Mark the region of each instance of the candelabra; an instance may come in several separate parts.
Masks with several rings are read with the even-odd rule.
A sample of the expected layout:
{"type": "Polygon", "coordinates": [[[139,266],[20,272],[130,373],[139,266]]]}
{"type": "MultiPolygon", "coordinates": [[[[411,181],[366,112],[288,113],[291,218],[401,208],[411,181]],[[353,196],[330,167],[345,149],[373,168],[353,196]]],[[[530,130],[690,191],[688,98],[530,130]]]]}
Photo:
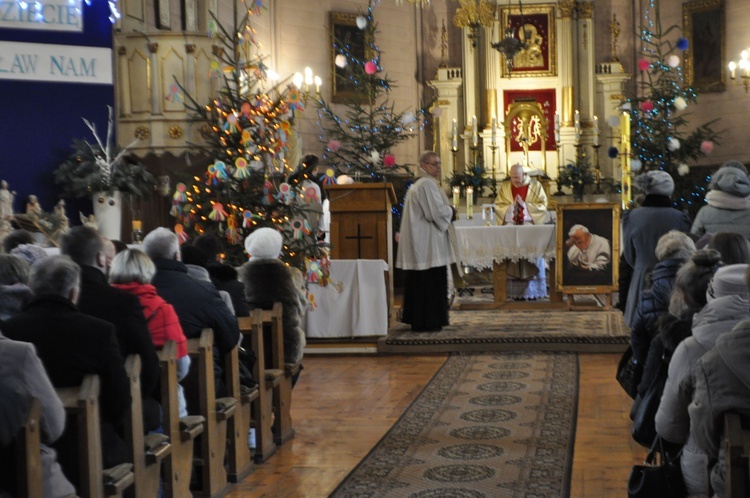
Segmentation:
{"type": "Polygon", "coordinates": [[[556,142],[555,140],[556,147],[558,167],[558,174],[556,183],[557,185],[557,191],[552,195],[557,196],[561,196],[565,195],[561,188],[560,181],[562,174],[563,169],[561,153],[561,143],[559,140],[559,135],[556,131],[556,142]]]}
{"type": "Polygon", "coordinates": [[[453,162],[452,168],[454,177],[457,173],[457,157],[458,147],[454,145],[454,146],[451,147],[453,162]]]}
{"type": "Polygon", "coordinates": [[[594,194],[602,194],[603,192],[601,188],[601,173],[599,159],[599,148],[602,146],[596,142],[592,147],[594,151],[595,164],[594,168],[595,180],[595,189],[594,194]]]}
{"type": "Polygon", "coordinates": [[[496,151],[498,148],[498,146],[494,144],[489,146],[492,152],[490,189],[491,190],[493,199],[497,196],[497,184],[495,176],[495,169],[496,151]]]}

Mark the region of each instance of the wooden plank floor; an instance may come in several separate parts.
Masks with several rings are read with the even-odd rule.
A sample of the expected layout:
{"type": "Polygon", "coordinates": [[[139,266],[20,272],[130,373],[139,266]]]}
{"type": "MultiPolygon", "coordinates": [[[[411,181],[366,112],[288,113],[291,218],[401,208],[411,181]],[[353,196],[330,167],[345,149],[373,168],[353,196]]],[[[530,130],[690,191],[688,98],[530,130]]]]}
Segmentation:
{"type": "MultiPolygon", "coordinates": [[[[326,497],[388,430],[420,392],[444,361],[444,356],[308,356],[304,360],[305,367],[293,394],[293,414],[297,437],[284,445],[265,463],[258,465],[255,472],[231,490],[229,497],[326,497]]],[[[571,497],[605,498],[626,496],[626,482],[631,466],[644,458],[646,451],[633,442],[629,435],[629,399],[613,378],[619,355],[605,354],[580,354],[580,394],[571,497]]]]}

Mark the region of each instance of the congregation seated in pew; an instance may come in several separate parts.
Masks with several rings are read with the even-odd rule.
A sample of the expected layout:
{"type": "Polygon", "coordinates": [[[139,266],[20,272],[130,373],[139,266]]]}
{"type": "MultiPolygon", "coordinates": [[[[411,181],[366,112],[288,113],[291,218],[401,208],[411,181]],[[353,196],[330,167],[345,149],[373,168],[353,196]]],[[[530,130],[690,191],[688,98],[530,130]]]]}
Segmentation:
{"type": "Polygon", "coordinates": [[[40,406],[37,430],[40,438],[39,446],[34,448],[37,452],[40,482],[35,483],[46,498],[66,497],[75,494],[75,489],[64,474],[60,465],[57,461],[55,452],[49,445],[54,443],[62,434],[65,426],[65,412],[62,404],[56,393],[32,344],[8,339],[0,333],[0,415],[0,495],[7,493],[12,496],[23,493],[24,481],[28,476],[17,473],[18,456],[15,451],[14,440],[24,424],[30,401],[35,398],[40,406]]]}
{"type": "MultiPolygon", "coordinates": [[[[128,461],[128,452],[121,434],[122,424],[131,402],[128,380],[113,324],[80,312],[76,307],[80,287],[80,267],[67,256],[57,254],[38,261],[31,268],[29,286],[36,297],[24,310],[2,323],[3,334],[10,339],[33,343],[54,388],[79,386],[86,374],[97,374],[101,379],[101,443],[107,450],[103,455],[103,465],[108,468],[128,461]]],[[[58,451],[58,458],[65,474],[76,486],[79,474],[79,462],[76,420],[68,416],[64,433],[52,446],[58,451]]]]}
{"type": "Polygon", "coordinates": [[[115,256],[112,262],[109,274],[109,282],[114,287],[134,295],[139,299],[155,349],[160,350],[168,340],[174,341],[177,349],[176,368],[179,410],[179,417],[187,416],[187,408],[182,385],[178,383],[187,375],[190,364],[190,358],[187,351],[187,341],[173,307],[158,295],[154,286],[150,283],[156,271],[155,265],[147,255],[138,249],[126,249],[115,256]]]}
{"type": "MultiPolygon", "coordinates": [[[[219,359],[225,357],[228,352],[239,344],[240,336],[236,318],[230,311],[211,282],[198,281],[188,275],[186,266],[180,260],[181,256],[179,240],[176,234],[161,226],[147,234],[143,241],[142,248],[155,264],[156,272],[151,282],[159,296],[174,307],[186,339],[199,338],[203,329],[209,328],[213,330],[214,341],[219,359]]],[[[219,374],[215,378],[217,395],[223,396],[226,392],[226,387],[219,374]]],[[[196,413],[197,408],[189,405],[187,410],[191,413],[196,413]]]]}
{"type": "Polygon", "coordinates": [[[107,280],[107,275],[115,250],[114,245],[93,229],[82,225],[72,228],[61,240],[61,253],[69,256],[81,267],[81,290],[77,305],[81,312],[107,321],[115,325],[116,335],[123,358],[134,353],[141,357],[141,395],[144,412],[144,427],[146,431],[156,430],[160,425],[160,411],[157,386],[159,373],[158,359],[139,300],[131,294],[110,286],[107,280]]]}

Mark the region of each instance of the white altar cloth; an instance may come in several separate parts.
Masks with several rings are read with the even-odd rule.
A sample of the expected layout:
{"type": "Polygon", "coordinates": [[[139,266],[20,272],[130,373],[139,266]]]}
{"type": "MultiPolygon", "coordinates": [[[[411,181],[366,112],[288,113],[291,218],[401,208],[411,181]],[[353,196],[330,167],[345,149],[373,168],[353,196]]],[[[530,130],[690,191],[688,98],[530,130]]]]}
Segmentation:
{"type": "Polygon", "coordinates": [[[500,262],[504,260],[518,261],[524,259],[534,262],[537,258],[543,258],[547,261],[555,258],[556,250],[556,225],[529,225],[517,226],[513,225],[495,226],[463,226],[459,224],[455,229],[460,261],[465,266],[469,266],[481,269],[491,269],[494,262],[500,262]]]}
{"type": "Polygon", "coordinates": [[[388,327],[388,305],[385,275],[389,268],[384,260],[332,260],[330,268],[331,282],[325,288],[312,283],[308,288],[308,293],[315,302],[315,309],[308,309],[306,316],[306,338],[323,338],[381,336],[387,335],[388,327]]]}

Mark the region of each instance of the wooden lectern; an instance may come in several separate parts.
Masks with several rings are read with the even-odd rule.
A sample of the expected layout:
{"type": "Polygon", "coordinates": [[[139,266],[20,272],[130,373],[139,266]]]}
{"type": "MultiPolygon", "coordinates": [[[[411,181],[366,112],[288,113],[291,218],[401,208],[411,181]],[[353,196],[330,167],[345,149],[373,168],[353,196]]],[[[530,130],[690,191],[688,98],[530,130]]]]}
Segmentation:
{"type": "Polygon", "coordinates": [[[381,259],[387,262],[389,268],[387,285],[388,289],[389,313],[393,300],[393,235],[391,206],[397,202],[392,183],[358,183],[346,185],[325,185],[329,200],[331,217],[330,225],[331,259],[381,259]]]}

